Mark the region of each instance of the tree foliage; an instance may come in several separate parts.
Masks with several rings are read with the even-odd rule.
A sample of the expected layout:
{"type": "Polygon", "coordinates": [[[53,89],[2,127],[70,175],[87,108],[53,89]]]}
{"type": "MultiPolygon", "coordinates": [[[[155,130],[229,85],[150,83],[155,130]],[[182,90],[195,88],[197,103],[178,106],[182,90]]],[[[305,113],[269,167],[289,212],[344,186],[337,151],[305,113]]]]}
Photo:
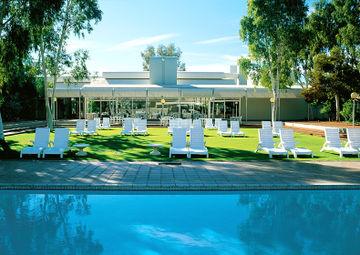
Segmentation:
{"type": "Polygon", "coordinates": [[[36,97],[35,95],[36,91],[34,88],[36,84],[35,76],[30,59],[30,51],[34,41],[34,37],[32,32],[32,28],[38,26],[41,22],[41,18],[50,10],[55,10],[60,7],[61,1],[51,0],[0,0],[0,93],[0,142],[7,151],[7,147],[3,141],[4,137],[1,113],[4,113],[6,119],[13,120],[19,117],[35,117],[27,114],[30,114],[35,111],[27,111],[28,107],[32,107],[36,97]]]}
{"type": "Polygon", "coordinates": [[[307,8],[304,0],[295,0],[291,1],[277,0],[272,1],[252,0],[248,0],[248,12],[246,16],[242,18],[240,25],[240,38],[249,45],[249,60],[240,59],[239,64],[244,73],[248,73],[255,83],[272,89],[275,102],[272,112],[272,120],[275,120],[277,110],[276,103],[279,88],[291,87],[294,83],[294,60],[302,48],[302,41],[297,38],[302,36],[306,16],[307,8]]]}
{"type": "Polygon", "coordinates": [[[171,43],[167,45],[160,44],[157,48],[156,51],[154,46],[148,46],[142,53],[141,51],[141,56],[143,60],[143,70],[145,71],[149,71],[150,59],[151,57],[158,56],[174,56],[178,58],[178,64],[177,62],[178,70],[181,71],[185,71],[186,69],[185,63],[181,62],[181,58],[182,52],[180,48],[175,46],[175,44],[171,43]]]}
{"type": "Polygon", "coordinates": [[[327,101],[333,101],[335,98],[335,109],[336,107],[335,117],[338,121],[340,117],[340,104],[342,99],[349,98],[351,93],[355,91],[360,92],[360,74],[359,70],[355,68],[348,62],[346,57],[340,48],[336,47],[331,50],[329,55],[322,53],[315,56],[314,61],[314,67],[311,73],[311,86],[304,90],[303,94],[307,101],[319,104],[325,103],[327,101]]]}
{"type": "Polygon", "coordinates": [[[359,73],[360,69],[360,2],[356,0],[335,0],[329,1],[321,0],[315,4],[315,9],[309,16],[307,26],[312,35],[306,48],[312,58],[313,62],[309,77],[309,83],[311,87],[305,89],[303,93],[307,101],[319,105],[325,104],[334,106],[327,109],[335,109],[330,111],[330,115],[334,115],[336,120],[340,120],[340,113],[343,102],[347,101],[350,97],[351,92],[359,91],[360,81],[359,73]]]}
{"type": "MultiPolygon", "coordinates": [[[[93,29],[93,25],[100,21],[102,16],[102,12],[99,8],[97,0],[62,0],[62,5],[58,12],[54,15],[44,16],[41,24],[34,29],[36,37],[35,51],[39,54],[39,60],[41,69],[41,73],[44,78],[45,99],[49,98],[48,91],[49,85],[52,85],[53,90],[50,96],[51,100],[51,104],[49,100],[45,100],[46,114],[48,125],[51,129],[53,125],[55,92],[57,80],[59,76],[67,72],[74,64],[71,60],[72,56],[66,52],[66,48],[67,42],[71,35],[74,35],[83,38],[86,33],[90,33],[93,29]],[[50,84],[47,79],[49,73],[52,77],[52,81],[50,84]]],[[[81,74],[87,73],[87,69],[86,71],[81,74]]]]}

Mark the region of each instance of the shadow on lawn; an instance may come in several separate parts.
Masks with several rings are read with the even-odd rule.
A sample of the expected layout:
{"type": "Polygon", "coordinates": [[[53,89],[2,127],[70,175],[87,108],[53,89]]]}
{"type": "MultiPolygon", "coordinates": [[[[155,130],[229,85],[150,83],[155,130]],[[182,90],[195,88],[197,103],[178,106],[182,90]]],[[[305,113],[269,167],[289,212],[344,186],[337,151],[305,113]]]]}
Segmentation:
{"type": "Polygon", "coordinates": [[[6,141],[7,145],[11,148],[10,149],[9,151],[4,151],[2,147],[0,147],[0,159],[10,159],[19,158],[20,153],[15,150],[11,149],[13,147],[18,145],[18,142],[14,141],[6,141]]]}
{"type": "MultiPolygon", "coordinates": [[[[160,142],[154,139],[157,136],[150,136],[152,135],[144,136],[124,136],[120,135],[106,136],[100,136],[86,137],[79,137],[75,139],[75,143],[86,143],[90,144],[91,150],[87,157],[82,157],[82,159],[114,160],[121,160],[134,161],[138,160],[145,161],[159,161],[167,159],[163,155],[167,155],[169,146],[168,142],[160,142]],[[164,146],[158,149],[162,153],[162,157],[148,155],[152,149],[149,145],[153,143],[159,143],[164,146]]],[[[76,155],[72,155],[76,157],[77,159],[76,155]]]]}
{"type": "MultiPolygon", "coordinates": [[[[170,136],[165,139],[162,135],[155,135],[151,134],[147,136],[125,136],[118,134],[100,134],[102,135],[90,136],[71,136],[71,144],[80,143],[88,143],[91,147],[84,150],[88,152],[88,155],[84,157],[80,157],[76,156],[77,149],[74,148],[65,154],[65,159],[86,160],[115,160],[138,161],[171,161],[181,159],[187,160],[185,156],[176,156],[170,159],[168,156],[171,138],[170,136]],[[159,149],[161,156],[151,156],[149,154],[152,149],[148,144],[156,143],[163,145],[159,149]]],[[[194,156],[188,160],[205,161],[209,160],[218,161],[231,161],[254,160],[269,160],[268,155],[263,153],[256,153],[252,150],[218,147],[214,144],[211,146],[207,145],[209,152],[209,159],[203,156],[194,156]]],[[[6,153],[0,150],[0,159],[19,159],[19,152],[13,151],[10,153],[6,153]]],[[[9,145],[12,147],[19,147],[19,143],[15,141],[9,141],[9,145]]],[[[47,159],[59,159],[59,156],[53,155],[55,156],[47,156],[47,159]]],[[[317,156],[315,152],[315,159],[324,159],[324,156],[317,156]]],[[[286,160],[286,157],[274,157],[275,159],[286,160]]],[[[33,159],[36,157],[31,156],[27,156],[24,158],[33,159]]],[[[306,158],[304,159],[313,160],[310,158],[306,158]]],[[[209,138],[214,136],[209,135],[209,138]]],[[[223,138],[226,139],[233,139],[231,138],[223,138]]],[[[242,137],[238,139],[241,141],[242,137]]]]}

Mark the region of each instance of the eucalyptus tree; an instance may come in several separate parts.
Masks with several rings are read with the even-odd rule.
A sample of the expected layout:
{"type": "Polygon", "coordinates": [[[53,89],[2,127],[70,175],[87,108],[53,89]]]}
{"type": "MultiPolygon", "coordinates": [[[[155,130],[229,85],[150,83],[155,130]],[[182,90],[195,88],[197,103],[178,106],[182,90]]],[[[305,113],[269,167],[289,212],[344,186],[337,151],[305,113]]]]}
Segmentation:
{"type": "MultiPolygon", "coordinates": [[[[7,84],[20,80],[17,78],[23,76],[25,72],[24,67],[24,61],[28,58],[33,41],[32,32],[31,33],[33,27],[38,25],[41,19],[46,13],[51,11],[56,12],[63,1],[57,0],[0,0],[0,90],[7,84]]],[[[2,146],[6,151],[10,148],[5,144],[2,120],[0,110],[0,141],[2,146]]],[[[0,92],[0,105],[10,103],[8,102],[4,102],[0,92]]]]}
{"type": "Polygon", "coordinates": [[[66,71],[71,65],[71,56],[67,53],[66,48],[67,43],[71,35],[74,35],[81,38],[84,38],[86,33],[90,33],[93,29],[93,25],[101,21],[102,13],[99,8],[97,0],[63,0],[63,4],[59,12],[55,16],[44,18],[42,25],[37,27],[36,31],[38,43],[36,49],[39,54],[39,57],[43,79],[45,92],[45,104],[47,115],[47,122],[49,127],[53,128],[55,90],[57,81],[60,75],[66,71]],[[50,74],[52,78],[51,83],[48,81],[48,77],[50,74]],[[52,90],[50,95],[47,93],[50,86],[52,90]],[[51,103],[49,102],[48,98],[51,98],[51,103]]]}
{"type": "Polygon", "coordinates": [[[276,121],[279,95],[279,89],[288,87],[294,84],[294,59],[303,46],[302,41],[297,39],[303,34],[303,28],[306,19],[307,7],[304,0],[294,0],[290,1],[282,0],[265,1],[259,0],[248,0],[248,11],[246,16],[241,19],[239,34],[242,40],[248,44],[249,48],[249,59],[243,58],[239,59],[239,65],[243,72],[249,74],[256,84],[271,88],[273,95],[274,102],[272,105],[272,121],[276,121]]]}
{"type": "Polygon", "coordinates": [[[155,50],[155,47],[151,45],[147,46],[147,47],[142,53],[141,51],[141,56],[143,60],[143,70],[145,71],[149,71],[150,63],[150,58],[156,56],[174,56],[178,58],[178,61],[177,66],[179,71],[186,71],[186,68],[185,63],[181,62],[182,50],[173,43],[171,43],[167,45],[160,44],[155,50]]]}
{"type": "Polygon", "coordinates": [[[317,104],[335,104],[335,119],[339,121],[342,102],[350,98],[351,92],[358,91],[359,87],[357,80],[360,69],[360,2],[357,0],[333,0],[331,1],[321,0],[315,4],[314,10],[309,16],[306,26],[311,33],[311,37],[306,48],[310,54],[312,60],[315,60],[311,69],[309,82],[311,86],[305,89],[303,93],[307,101],[317,104]]]}

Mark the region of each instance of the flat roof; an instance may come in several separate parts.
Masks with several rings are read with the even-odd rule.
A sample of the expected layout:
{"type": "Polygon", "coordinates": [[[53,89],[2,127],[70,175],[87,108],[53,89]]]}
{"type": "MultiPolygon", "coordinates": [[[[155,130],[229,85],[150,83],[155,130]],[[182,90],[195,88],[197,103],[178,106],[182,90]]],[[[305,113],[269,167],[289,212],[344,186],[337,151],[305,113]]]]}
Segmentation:
{"type": "MultiPolygon", "coordinates": [[[[82,96],[90,98],[98,97],[107,98],[121,97],[126,98],[142,98],[146,97],[153,98],[159,98],[163,97],[167,98],[190,97],[204,97],[227,98],[253,97],[254,98],[269,98],[273,95],[270,89],[262,87],[258,87],[238,85],[205,84],[197,85],[190,84],[180,85],[162,86],[154,84],[116,84],[91,83],[83,85],[70,85],[60,84],[56,86],[55,97],[77,97],[82,96]]],[[[301,88],[294,88],[292,89],[282,89],[280,92],[282,98],[301,98],[301,88]]],[[[48,90],[52,93],[52,87],[48,90]]]]}

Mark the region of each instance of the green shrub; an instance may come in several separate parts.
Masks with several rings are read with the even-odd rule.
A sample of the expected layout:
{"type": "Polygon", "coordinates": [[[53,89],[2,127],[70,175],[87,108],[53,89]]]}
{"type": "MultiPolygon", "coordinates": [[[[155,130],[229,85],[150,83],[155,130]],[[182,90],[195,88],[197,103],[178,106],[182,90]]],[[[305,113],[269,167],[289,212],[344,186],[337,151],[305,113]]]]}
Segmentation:
{"type": "MultiPolygon", "coordinates": [[[[349,100],[344,103],[341,111],[340,112],[341,116],[347,121],[352,121],[353,102],[352,100],[351,100],[349,100]]],[[[355,119],[357,121],[359,121],[360,117],[360,108],[358,102],[356,106],[355,119]]]]}

